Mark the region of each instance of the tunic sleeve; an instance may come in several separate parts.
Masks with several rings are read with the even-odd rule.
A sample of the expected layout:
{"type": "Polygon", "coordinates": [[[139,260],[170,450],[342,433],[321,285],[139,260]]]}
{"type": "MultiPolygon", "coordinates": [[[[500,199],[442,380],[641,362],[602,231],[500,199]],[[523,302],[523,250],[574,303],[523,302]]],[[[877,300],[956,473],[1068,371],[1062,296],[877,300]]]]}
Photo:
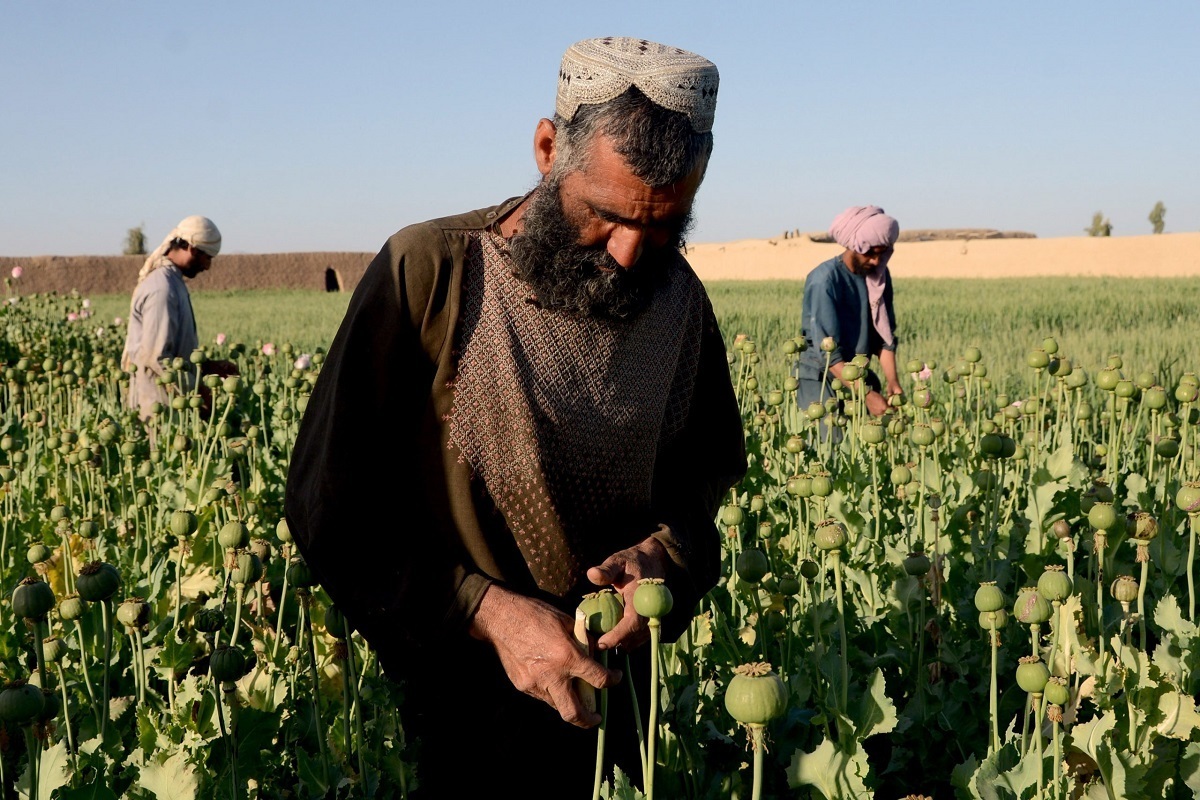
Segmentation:
{"type": "Polygon", "coordinates": [[[883,349],[894,351],[896,350],[899,339],[897,331],[892,278],[890,272],[886,275],[886,282],[882,300],[884,304],[891,331],[891,341],[882,343],[883,349]]]}
{"type": "Polygon", "coordinates": [[[139,298],[135,310],[140,320],[140,336],[136,352],[131,353],[132,362],[142,369],[147,369],[157,375],[162,373],[160,361],[164,354],[175,352],[170,349],[175,339],[175,323],[171,312],[172,302],[169,291],[164,287],[148,291],[139,298]]]}
{"type": "Polygon", "coordinates": [[[831,336],[839,346],[830,354],[829,365],[835,364],[844,360],[841,351],[846,345],[843,339],[838,309],[839,303],[845,301],[838,296],[836,283],[826,274],[815,277],[811,285],[806,285],[804,299],[803,323],[814,348],[819,348],[823,339],[831,336]]]}
{"type": "Polygon", "coordinates": [[[690,410],[683,432],[661,453],[656,466],[653,491],[653,508],[662,525],[654,535],[670,552],[674,568],[667,581],[674,595],[673,611],[662,621],[665,640],[674,642],[686,628],[700,599],[715,585],[720,575],[721,559],[720,536],[714,520],[725,494],[747,469],[742,423],[726,360],[724,342],[710,307],[707,311],[699,368],[690,410]]]}
{"type": "Polygon", "coordinates": [[[458,631],[472,615],[489,581],[471,567],[461,547],[435,519],[422,479],[442,471],[428,440],[432,428],[430,394],[437,367],[437,357],[448,337],[447,296],[454,265],[442,234],[427,231],[393,236],[368,267],[334,339],[304,413],[291,462],[285,493],[285,515],[296,544],[326,593],[386,662],[397,647],[428,645],[447,632],[458,631]]]}

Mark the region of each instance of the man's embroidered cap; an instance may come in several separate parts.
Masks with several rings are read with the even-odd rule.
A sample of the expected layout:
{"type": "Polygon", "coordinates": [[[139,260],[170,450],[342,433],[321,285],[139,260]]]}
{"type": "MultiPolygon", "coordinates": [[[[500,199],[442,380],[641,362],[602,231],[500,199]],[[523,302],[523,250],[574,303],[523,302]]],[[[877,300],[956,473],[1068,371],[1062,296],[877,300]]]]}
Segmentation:
{"type": "Polygon", "coordinates": [[[570,121],[581,105],[600,104],[614,99],[634,85],[658,106],[687,115],[697,134],[712,130],[716,104],[719,76],[716,66],[707,59],[685,50],[636,38],[620,37],[605,37],[580,41],[569,47],[562,59],[556,102],[556,114],[564,120],[570,121]]]}

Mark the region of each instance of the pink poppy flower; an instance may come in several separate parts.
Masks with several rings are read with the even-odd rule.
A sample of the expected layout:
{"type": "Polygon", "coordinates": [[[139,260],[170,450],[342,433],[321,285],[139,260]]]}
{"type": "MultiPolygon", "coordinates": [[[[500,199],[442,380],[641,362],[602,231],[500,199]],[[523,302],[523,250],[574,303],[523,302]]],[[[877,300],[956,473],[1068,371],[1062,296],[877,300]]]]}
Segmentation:
{"type": "Polygon", "coordinates": [[[269,341],[262,346],[262,353],[267,356],[273,356],[276,351],[275,345],[269,341]]]}
{"type": "Polygon", "coordinates": [[[11,271],[11,277],[14,279],[20,279],[23,275],[23,267],[19,266],[14,266],[11,271]]]}
{"type": "Polygon", "coordinates": [[[74,322],[80,317],[74,312],[69,312],[67,315],[67,320],[70,322],[74,322]]]}
{"type": "Polygon", "coordinates": [[[227,340],[226,333],[218,333],[216,337],[216,344],[219,346],[223,346],[227,340]]]}
{"type": "Polygon", "coordinates": [[[122,325],[123,321],[122,317],[118,316],[114,317],[114,321],[113,324],[118,327],[122,325]]]}
{"type": "Polygon", "coordinates": [[[918,374],[918,378],[922,380],[929,380],[932,376],[932,371],[927,365],[923,365],[922,370],[918,374]]]}
{"type": "Polygon", "coordinates": [[[311,356],[308,354],[302,354],[294,361],[294,368],[300,370],[307,369],[311,363],[311,356]]]}

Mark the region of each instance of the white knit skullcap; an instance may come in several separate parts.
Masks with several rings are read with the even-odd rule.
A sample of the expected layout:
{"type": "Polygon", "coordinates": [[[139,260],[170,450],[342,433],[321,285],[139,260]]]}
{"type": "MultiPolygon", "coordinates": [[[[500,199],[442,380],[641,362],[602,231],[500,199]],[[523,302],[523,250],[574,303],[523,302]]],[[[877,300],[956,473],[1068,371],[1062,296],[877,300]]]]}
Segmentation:
{"type": "Polygon", "coordinates": [[[606,103],[635,86],[658,106],[687,115],[695,132],[700,133],[710,132],[713,124],[719,79],[717,67],[705,58],[685,50],[640,39],[623,37],[606,37],[579,41],[569,48],[562,58],[556,103],[556,113],[562,119],[570,121],[581,105],[606,103]]]}
{"type": "Polygon", "coordinates": [[[221,234],[213,222],[205,216],[193,215],[184,219],[166,236],[162,242],[146,259],[139,273],[139,281],[160,265],[162,258],[168,251],[171,242],[179,238],[212,257],[218,256],[222,241],[221,234]]]}

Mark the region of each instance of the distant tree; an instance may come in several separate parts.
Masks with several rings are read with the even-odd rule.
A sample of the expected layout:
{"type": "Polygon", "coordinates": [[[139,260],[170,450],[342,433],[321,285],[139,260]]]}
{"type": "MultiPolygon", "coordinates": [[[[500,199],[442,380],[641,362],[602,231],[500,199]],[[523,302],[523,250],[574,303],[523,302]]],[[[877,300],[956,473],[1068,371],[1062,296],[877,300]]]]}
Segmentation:
{"type": "Polygon", "coordinates": [[[128,229],[123,250],[124,255],[146,255],[144,225],[140,225],[136,227],[128,229]]]}
{"type": "Polygon", "coordinates": [[[1161,234],[1164,230],[1165,207],[1161,201],[1157,201],[1155,205],[1150,213],[1148,218],[1152,225],[1154,234],[1161,234]]]}
{"type": "Polygon", "coordinates": [[[1093,217],[1091,227],[1083,229],[1089,236],[1098,237],[1104,237],[1111,236],[1112,226],[1109,220],[1105,218],[1102,212],[1098,211],[1093,217]]]}

